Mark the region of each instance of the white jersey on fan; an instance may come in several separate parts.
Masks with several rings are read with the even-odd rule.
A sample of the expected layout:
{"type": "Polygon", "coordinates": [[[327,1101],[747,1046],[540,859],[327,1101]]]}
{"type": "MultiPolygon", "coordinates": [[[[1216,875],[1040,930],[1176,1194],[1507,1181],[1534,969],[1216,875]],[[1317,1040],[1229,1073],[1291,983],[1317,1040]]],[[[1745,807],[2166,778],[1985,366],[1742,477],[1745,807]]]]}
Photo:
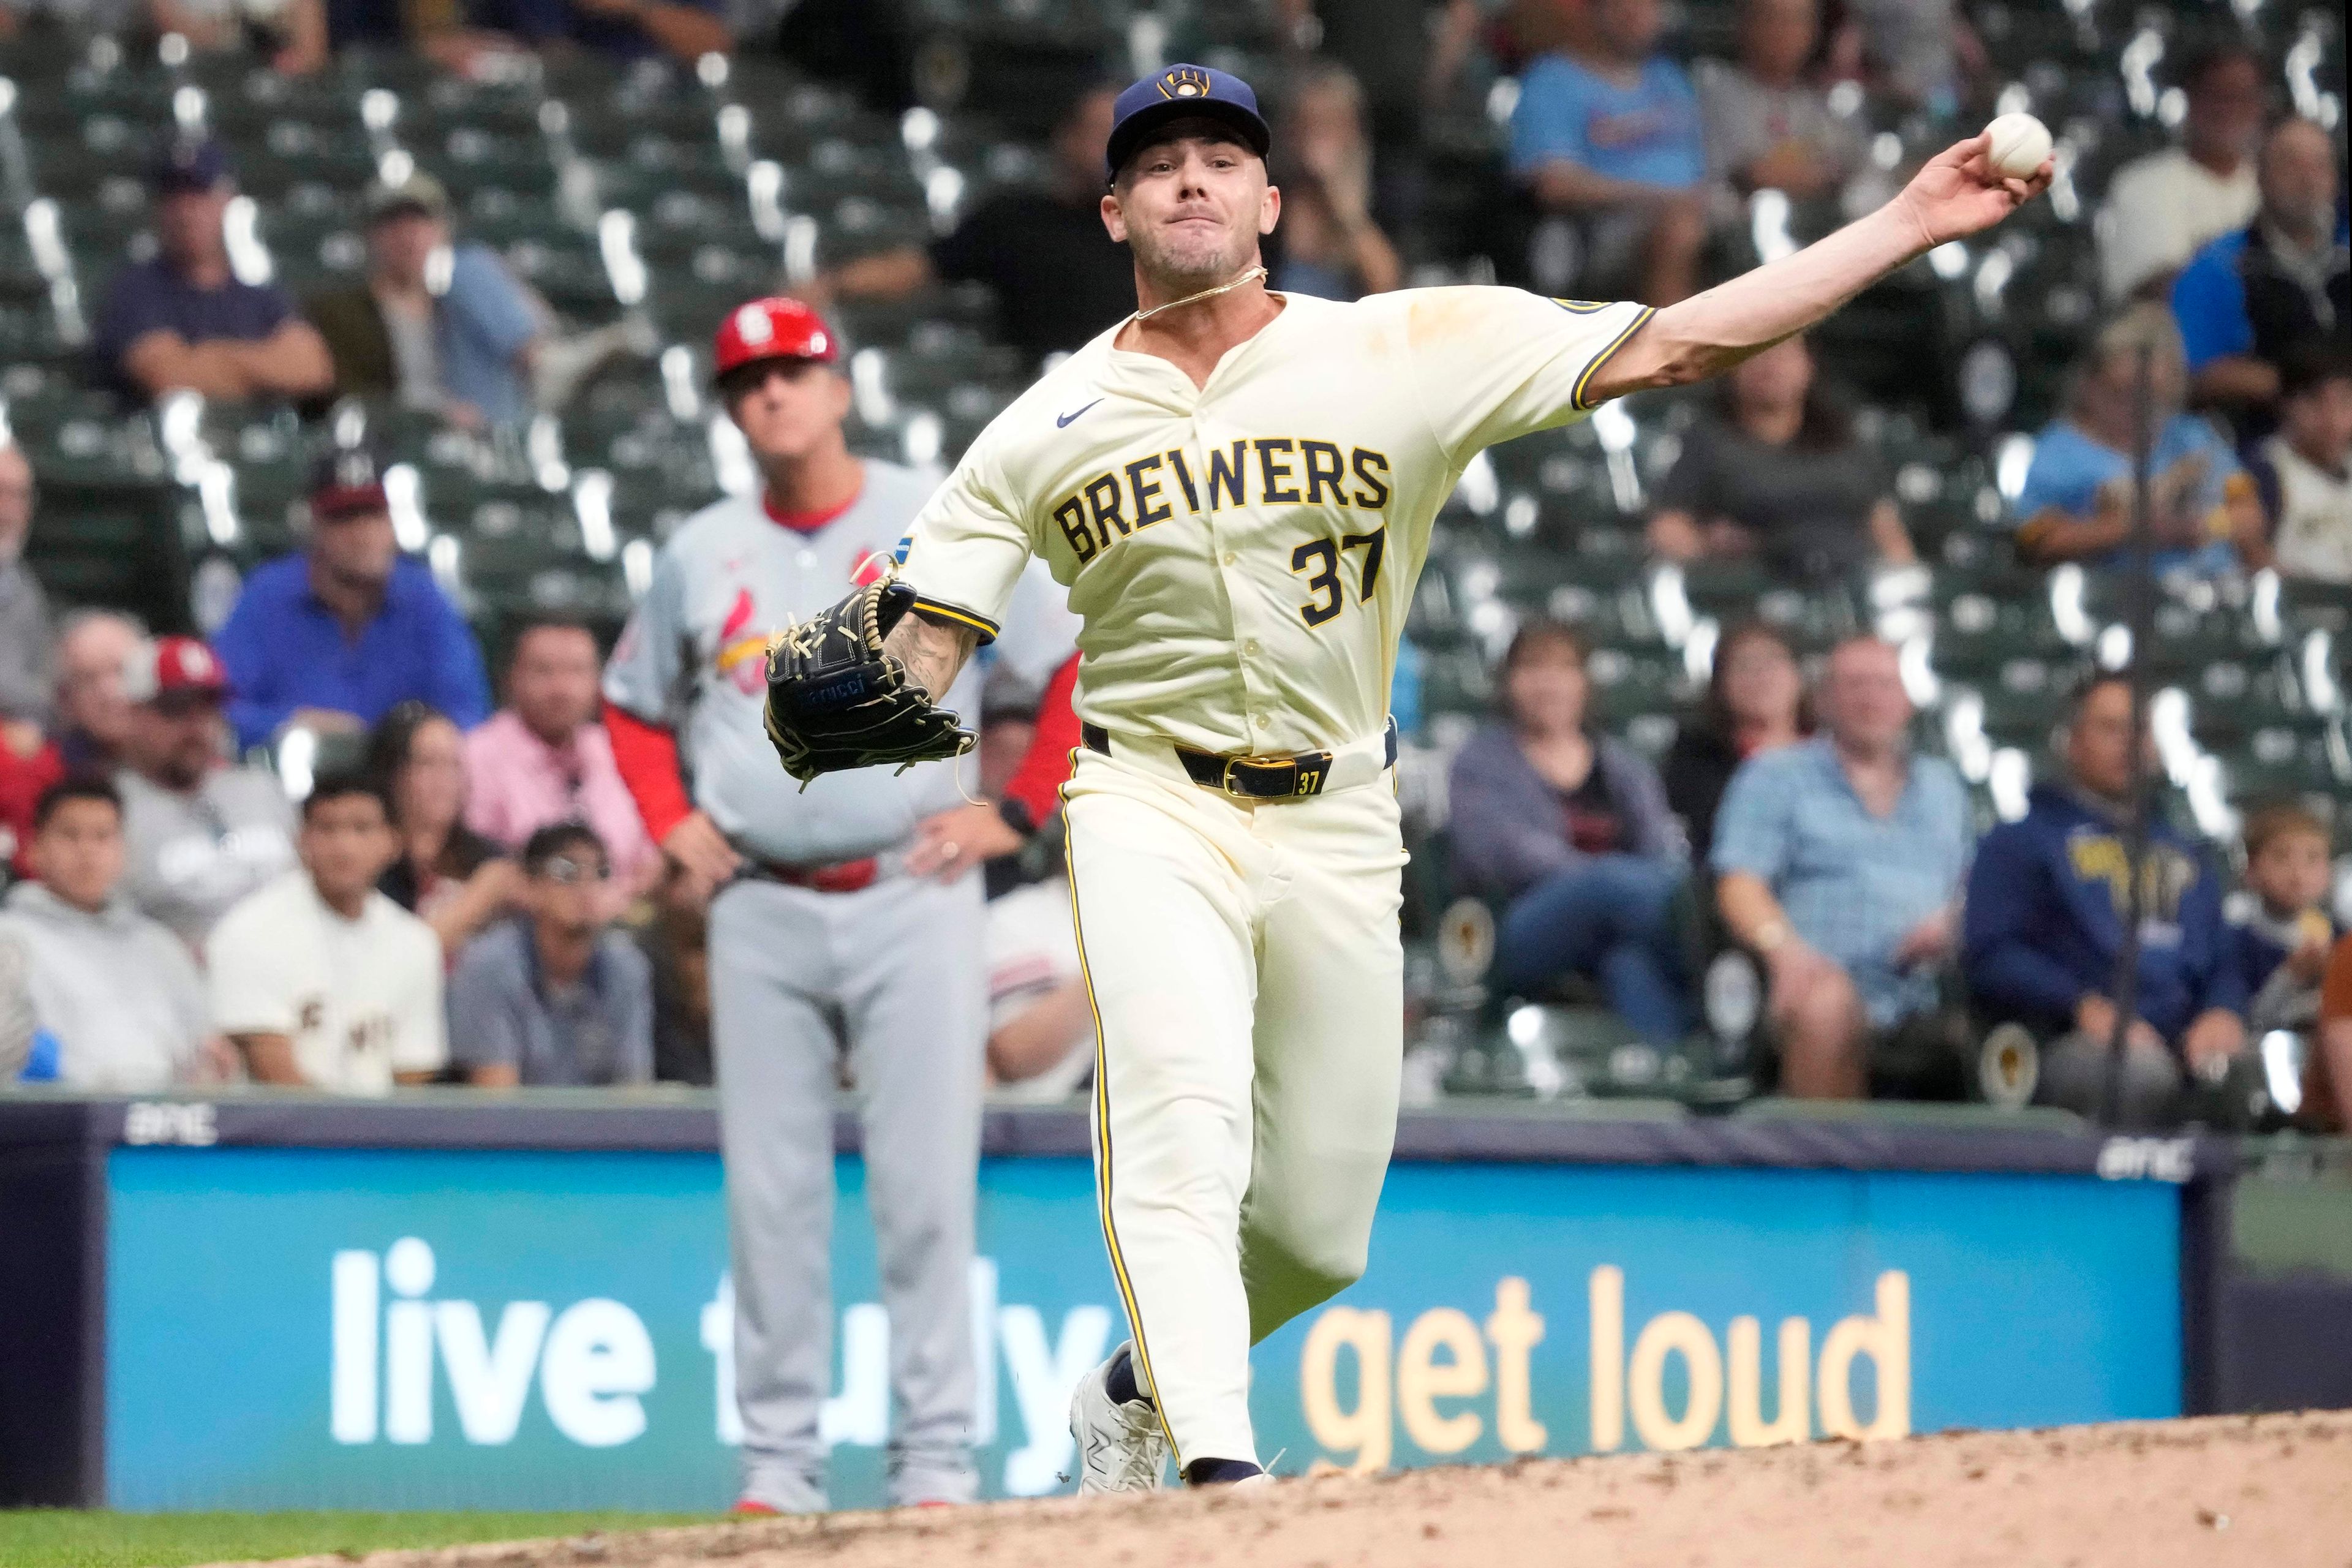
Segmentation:
{"type": "Polygon", "coordinates": [[[1397,292],[1348,304],[1294,295],[1273,322],[1228,353],[1202,388],[1167,360],[1113,348],[1114,329],[1084,346],[996,418],[917,518],[903,573],[924,605],[990,634],[1029,556],[1045,558],[1083,622],[1079,715],[1108,731],[1234,754],[1335,748],[1381,732],[1396,649],[1434,519],[1470,459],[1486,446],[1580,416],[1591,372],[1650,314],[1643,306],[1559,301],[1506,288],[1449,288],[1397,292]]]}
{"type": "Polygon", "coordinates": [[[923,610],[988,634],[1032,555],[1045,559],[1082,621],[1077,713],[1092,725],[1064,795],[1077,952],[1097,1022],[1093,1116],[1100,1212],[1114,1276],[1135,1332],[1134,1363],[1181,1467],[1201,1459],[1252,1460],[1248,1347],[1360,1274],[1394,1128],[1402,1046],[1398,806],[1386,767],[1386,704],[1396,653],[1435,516],[1482,447],[1583,416],[1593,371],[1648,318],[1643,307],[1558,301],[1507,289],[1458,288],[1393,293],[1347,305],[1297,296],[1197,386],[1170,361],[1113,347],[1116,330],[1086,346],[995,419],[915,521],[903,568],[923,610]],[[1325,752],[1233,775],[1216,758],[1325,752]]]}

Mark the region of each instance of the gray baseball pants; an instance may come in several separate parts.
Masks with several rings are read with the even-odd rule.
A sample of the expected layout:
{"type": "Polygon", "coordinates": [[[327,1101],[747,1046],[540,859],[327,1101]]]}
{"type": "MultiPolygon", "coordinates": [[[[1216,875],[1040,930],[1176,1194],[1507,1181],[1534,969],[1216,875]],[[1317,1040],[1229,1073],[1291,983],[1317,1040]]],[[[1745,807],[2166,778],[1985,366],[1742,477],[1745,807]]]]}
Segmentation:
{"type": "Polygon", "coordinates": [[[970,1452],[976,1388],[968,1303],[986,1026],[982,888],[976,873],[949,884],[895,875],[856,892],[826,893],[745,878],[719,891],[710,908],[709,956],[735,1301],[734,1351],[744,1496],[782,1507],[821,1506],[824,1470],[818,1416],[832,1381],[834,1313],[829,1268],[835,1189],[834,1110],[845,1048],[862,1113],[866,1167],[889,1339],[892,1407],[887,1461],[893,1502],[970,1500],[977,1487],[970,1452]]]}

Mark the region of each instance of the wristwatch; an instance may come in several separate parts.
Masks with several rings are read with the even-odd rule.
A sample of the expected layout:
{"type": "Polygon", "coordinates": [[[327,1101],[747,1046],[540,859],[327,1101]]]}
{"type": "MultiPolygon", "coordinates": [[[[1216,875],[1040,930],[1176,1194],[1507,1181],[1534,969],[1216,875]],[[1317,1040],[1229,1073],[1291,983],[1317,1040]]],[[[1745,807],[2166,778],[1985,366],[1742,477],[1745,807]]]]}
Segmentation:
{"type": "Polygon", "coordinates": [[[1034,837],[1036,831],[1036,824],[1028,805],[1021,800],[1008,797],[997,802],[997,811],[1002,820],[1024,840],[1034,837]]]}

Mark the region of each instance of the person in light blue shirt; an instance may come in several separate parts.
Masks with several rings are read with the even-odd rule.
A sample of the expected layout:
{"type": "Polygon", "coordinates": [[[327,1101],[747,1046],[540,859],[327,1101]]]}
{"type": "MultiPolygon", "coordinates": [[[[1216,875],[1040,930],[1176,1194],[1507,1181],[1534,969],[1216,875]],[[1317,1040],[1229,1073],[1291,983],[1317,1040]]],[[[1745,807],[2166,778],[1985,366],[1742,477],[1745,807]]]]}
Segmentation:
{"type": "Polygon", "coordinates": [[[2129,563],[2133,506],[2131,480],[2138,366],[2145,350],[2150,368],[2150,403],[2157,422],[2150,463],[2151,561],[2155,572],[2207,577],[2268,562],[2268,545],[2258,495],[2225,439],[2208,422],[2181,411],[2188,379],[2179,332],[2162,306],[2144,304],[2131,308],[2100,333],[2075,373],[2063,414],[2042,430],[2014,508],[2020,558],[2041,565],[2077,561],[2105,569],[2129,563]]]}
{"type": "Polygon", "coordinates": [[[1509,167],[1540,212],[1570,221],[1565,238],[1557,225],[1540,226],[1529,258],[1537,286],[1558,293],[1572,286],[1596,298],[1627,283],[1643,302],[1664,306],[1696,290],[1698,258],[1706,235],[1703,192],[1706,165],[1701,115],[1690,82],[1677,64],[1654,52],[1661,24],[1658,0],[1595,0],[1590,14],[1591,34],[1575,54],[1545,55],[1526,71],[1511,123],[1509,167]]]}
{"type": "Polygon", "coordinates": [[[395,398],[407,406],[435,410],[465,427],[518,425],[531,415],[530,374],[547,323],[537,302],[494,251],[476,242],[452,242],[446,193],[434,177],[417,171],[397,184],[373,186],[366,195],[369,266],[365,279],[314,296],[306,308],[331,351],[339,395],[395,398]]]}
{"type": "Polygon", "coordinates": [[[1752,756],[1735,773],[1717,812],[1711,854],[1719,912],[1730,935],[1765,961],[1784,1093],[1812,1098],[1861,1098],[1874,1079],[1920,1091],[1958,1088],[1958,1043],[1944,1030],[1939,976],[1956,958],[1959,895],[1972,854],[1973,830],[1964,785],[1948,762],[1917,753],[1908,739],[1914,712],[1893,646],[1864,636],[1831,651],[1819,696],[1822,734],[1752,756]]]}
{"type": "Polygon", "coordinates": [[[322,458],[311,488],[312,530],[307,549],[257,567],[213,643],[232,688],[228,711],[240,747],[263,746],[294,722],[320,732],[350,732],[373,725],[400,701],[416,699],[446,715],[463,731],[480,723],[490,712],[489,688],[474,635],[422,562],[399,553],[378,468],[369,453],[343,449],[322,458]]]}
{"type": "Polygon", "coordinates": [[[439,299],[436,322],[445,389],[449,400],[477,408],[490,424],[517,424],[529,416],[528,353],[542,331],[542,323],[528,297],[499,258],[484,245],[468,242],[453,247],[448,290],[439,299]]]}

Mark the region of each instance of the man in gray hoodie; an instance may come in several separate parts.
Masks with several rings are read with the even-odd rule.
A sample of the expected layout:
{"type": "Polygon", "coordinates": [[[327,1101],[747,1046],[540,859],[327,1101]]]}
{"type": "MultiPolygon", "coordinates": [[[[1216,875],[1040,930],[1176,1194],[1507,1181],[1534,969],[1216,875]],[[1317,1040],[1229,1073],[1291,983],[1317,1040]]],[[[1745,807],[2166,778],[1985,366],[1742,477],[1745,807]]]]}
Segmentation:
{"type": "Polygon", "coordinates": [[[49,787],[37,805],[30,857],[39,880],[13,888],[0,910],[0,937],[20,944],[29,961],[29,988],[37,1025],[58,1042],[58,1082],[94,1091],[144,1092],[207,1075],[215,1059],[201,983],[187,949],[164,926],[137,912],[119,889],[125,863],[121,800],[111,783],[72,777],[49,787]]]}

